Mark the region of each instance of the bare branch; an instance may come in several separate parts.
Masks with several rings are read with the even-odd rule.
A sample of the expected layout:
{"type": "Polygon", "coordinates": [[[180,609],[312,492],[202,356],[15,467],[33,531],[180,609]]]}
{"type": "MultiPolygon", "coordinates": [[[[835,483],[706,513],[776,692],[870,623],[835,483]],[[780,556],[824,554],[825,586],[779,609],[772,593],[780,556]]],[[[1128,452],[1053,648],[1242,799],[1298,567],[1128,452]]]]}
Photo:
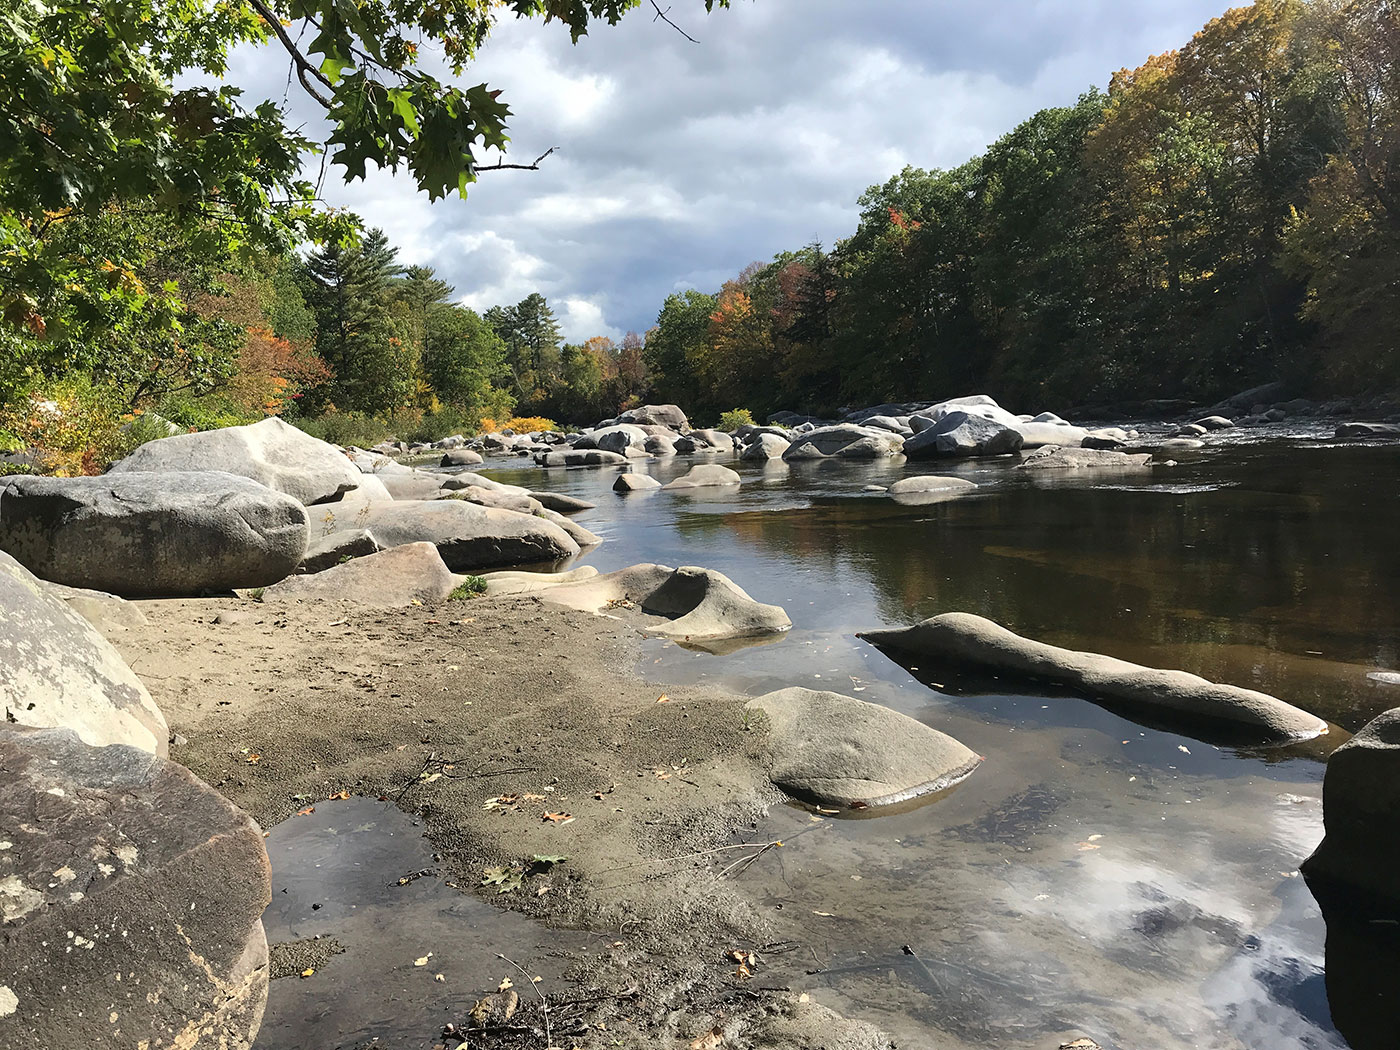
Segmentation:
{"type": "Polygon", "coordinates": [[[326,76],[307,59],[287,33],[280,20],[261,0],[249,0],[250,4],[272,30],[295,63],[298,78],[305,90],[320,104],[326,109],[330,109],[332,104],[330,100],[313,86],[308,79],[308,74],[329,90],[334,90],[334,85],[326,76]]]}
{"type": "Polygon", "coordinates": [[[551,147],[538,157],[530,164],[519,164],[499,162],[495,164],[486,166],[478,166],[474,168],[475,172],[512,169],[519,170],[539,170],[540,163],[560,147],[551,147]]]}
{"type": "Polygon", "coordinates": [[[668,17],[669,7],[664,10],[659,7],[656,0],[649,0],[656,12],[653,21],[659,20],[663,21],[669,25],[689,41],[698,44],[698,40],[687,33],[682,29],[668,17]]]}

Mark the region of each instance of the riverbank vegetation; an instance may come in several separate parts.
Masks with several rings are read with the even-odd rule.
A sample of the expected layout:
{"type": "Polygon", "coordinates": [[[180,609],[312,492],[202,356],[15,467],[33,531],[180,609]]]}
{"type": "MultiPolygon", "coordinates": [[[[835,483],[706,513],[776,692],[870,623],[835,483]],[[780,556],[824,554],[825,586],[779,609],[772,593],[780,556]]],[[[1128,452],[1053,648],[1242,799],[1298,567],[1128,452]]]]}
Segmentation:
{"type": "MultiPolygon", "coordinates": [[[[491,90],[446,88],[417,67],[412,35],[426,32],[461,70],[486,38],[494,5],[470,2],[452,9],[370,3],[349,23],[336,3],[265,7],[260,0],[162,5],[144,0],[102,0],[97,21],[89,4],[20,2],[0,42],[0,446],[39,450],[39,469],[90,473],[148,437],[281,415],[339,444],[432,438],[519,416],[591,422],[646,400],[677,402],[703,422],[742,405],[759,418],[780,407],[827,414],[840,406],[991,390],[1008,403],[1050,408],[1171,396],[1206,399],[1279,377],[1300,393],[1395,390],[1400,380],[1400,106],[1400,10],[1377,0],[1260,0],[1214,19],[1179,50],[1153,57],[1068,106],[1042,110],[963,165],[946,171],[907,168],[863,194],[857,230],[829,248],[813,243],[749,266],[716,291],[689,290],[667,297],[650,332],[569,344],[542,294],[475,313],[428,267],[403,265],[383,234],[323,206],[302,173],[319,149],[345,178],[362,177],[367,162],[405,169],[430,197],[465,191],[483,169],[477,152],[503,143],[507,110],[491,90]],[[232,87],[173,87],[179,78],[222,72],[230,48],[254,40],[287,47],[299,79],[338,125],[327,144],[305,141],[271,101],[249,106],[232,87]],[[284,33],[283,18],[311,17],[322,33],[303,50],[284,33]]],[[[635,4],[614,0],[562,18],[575,35],[635,4]]],[[[554,5],[514,0],[514,13],[558,18],[554,5]]]]}

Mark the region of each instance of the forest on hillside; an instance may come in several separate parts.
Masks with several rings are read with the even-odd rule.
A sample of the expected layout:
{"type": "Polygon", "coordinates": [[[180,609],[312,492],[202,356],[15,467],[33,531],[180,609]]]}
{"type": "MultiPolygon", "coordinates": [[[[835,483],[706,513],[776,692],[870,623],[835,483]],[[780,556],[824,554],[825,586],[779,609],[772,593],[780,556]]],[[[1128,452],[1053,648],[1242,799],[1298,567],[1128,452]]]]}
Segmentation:
{"type": "MultiPolygon", "coordinates": [[[[485,37],[492,4],[466,3],[453,23],[438,25],[428,5],[364,4],[379,20],[341,24],[330,0],[313,51],[328,59],[300,76],[337,121],[326,146],[305,142],[271,102],[247,108],[233,88],[173,88],[187,69],[220,70],[232,46],[281,34],[267,7],[220,0],[217,24],[200,5],[104,0],[96,22],[90,4],[22,2],[0,32],[0,447],[47,449],[49,470],[90,471],[160,427],[208,428],[279,414],[332,441],[368,443],[388,435],[431,438],[523,415],[588,423],[645,400],[679,402],[700,422],[733,408],[829,413],[842,406],[990,391],[1006,404],[1034,410],[1172,396],[1206,399],[1279,377],[1300,393],[1393,391],[1400,387],[1400,12],[1385,0],[1261,0],[1213,19],[1179,50],[1152,57],[1067,106],[1042,110],[958,168],[903,170],[861,195],[858,228],[831,247],[810,243],[744,269],[720,288],[670,295],[649,332],[567,344],[542,294],[476,314],[428,267],[403,265],[382,233],[323,205],[300,173],[319,147],[351,177],[370,162],[405,168],[430,197],[466,188],[479,171],[472,143],[500,143],[506,110],[488,90],[447,88],[416,70],[402,23],[436,35],[465,65],[485,37]]],[[[534,0],[511,0],[517,12],[557,18],[534,0]]]]}

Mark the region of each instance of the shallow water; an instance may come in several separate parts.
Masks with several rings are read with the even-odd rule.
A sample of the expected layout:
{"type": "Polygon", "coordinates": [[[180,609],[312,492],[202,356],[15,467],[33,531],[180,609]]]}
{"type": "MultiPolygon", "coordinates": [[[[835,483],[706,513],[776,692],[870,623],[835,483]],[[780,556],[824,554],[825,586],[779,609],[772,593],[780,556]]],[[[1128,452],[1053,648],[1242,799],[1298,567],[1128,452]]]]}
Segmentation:
{"type": "MultiPolygon", "coordinates": [[[[795,626],[781,638],[716,657],[655,640],[643,644],[645,672],[665,682],[708,681],[751,695],[792,684],[832,689],[895,708],[958,738],[987,759],[967,782],[929,803],[873,819],[835,820],[796,806],[775,810],[754,841],[783,840],[739,876],[796,949],[763,960],[764,984],[788,984],[843,1012],[885,1026],[903,1046],[1042,1048],[1085,1035],[1110,1048],[1189,1047],[1229,1050],[1392,1050],[1400,951],[1384,931],[1326,923],[1295,868],[1321,838],[1321,780],[1325,756],[1375,713],[1400,704],[1400,546],[1400,446],[1336,445],[1305,429],[1280,440],[1240,432],[1150,471],[1040,481],[1003,463],[729,463],[745,478],[740,490],[612,494],[613,468],[539,470],[525,461],[492,461],[483,472],[512,483],[578,495],[599,505],[573,517],[608,541],[582,559],[604,571],[644,561],[702,565],[726,573],[759,600],[785,606],[795,626]],[[1278,750],[1237,749],[1199,733],[1149,726],[1076,697],[897,664],[855,637],[857,630],[906,624],[952,610],[980,613],[1032,637],[1266,690],[1337,724],[1323,740],[1278,750]],[[860,491],[911,473],[959,473],[982,486],[972,495],[915,507],[860,491]]],[[[442,922],[514,921],[528,944],[548,943],[555,935],[444,889],[442,922]]],[[[666,482],[702,459],[683,457],[637,465],[666,482]]],[[[294,937],[315,924],[289,914],[283,918],[294,937]]],[[[269,843],[279,870],[279,828],[269,843]]],[[[365,1021],[362,1034],[392,1031],[365,1021]]]]}

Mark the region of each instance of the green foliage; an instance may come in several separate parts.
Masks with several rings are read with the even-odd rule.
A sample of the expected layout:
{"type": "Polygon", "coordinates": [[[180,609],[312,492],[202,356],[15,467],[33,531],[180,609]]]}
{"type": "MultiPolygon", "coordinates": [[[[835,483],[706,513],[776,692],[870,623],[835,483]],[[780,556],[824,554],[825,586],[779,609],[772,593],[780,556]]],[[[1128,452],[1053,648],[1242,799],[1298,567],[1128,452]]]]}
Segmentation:
{"type": "Polygon", "coordinates": [[[455,587],[449,596],[449,600],[464,600],[480,596],[487,590],[487,581],[480,576],[468,576],[463,582],[455,587]]]}
{"type": "Polygon", "coordinates": [[[718,429],[723,431],[732,432],[746,425],[753,425],[755,421],[750,411],[743,408],[737,408],[722,413],[719,418],[718,429]]]}
{"type": "Polygon", "coordinates": [[[368,448],[395,436],[384,421],[363,413],[352,412],[329,411],[319,416],[294,420],[295,425],[312,436],[336,445],[368,448]]]}

